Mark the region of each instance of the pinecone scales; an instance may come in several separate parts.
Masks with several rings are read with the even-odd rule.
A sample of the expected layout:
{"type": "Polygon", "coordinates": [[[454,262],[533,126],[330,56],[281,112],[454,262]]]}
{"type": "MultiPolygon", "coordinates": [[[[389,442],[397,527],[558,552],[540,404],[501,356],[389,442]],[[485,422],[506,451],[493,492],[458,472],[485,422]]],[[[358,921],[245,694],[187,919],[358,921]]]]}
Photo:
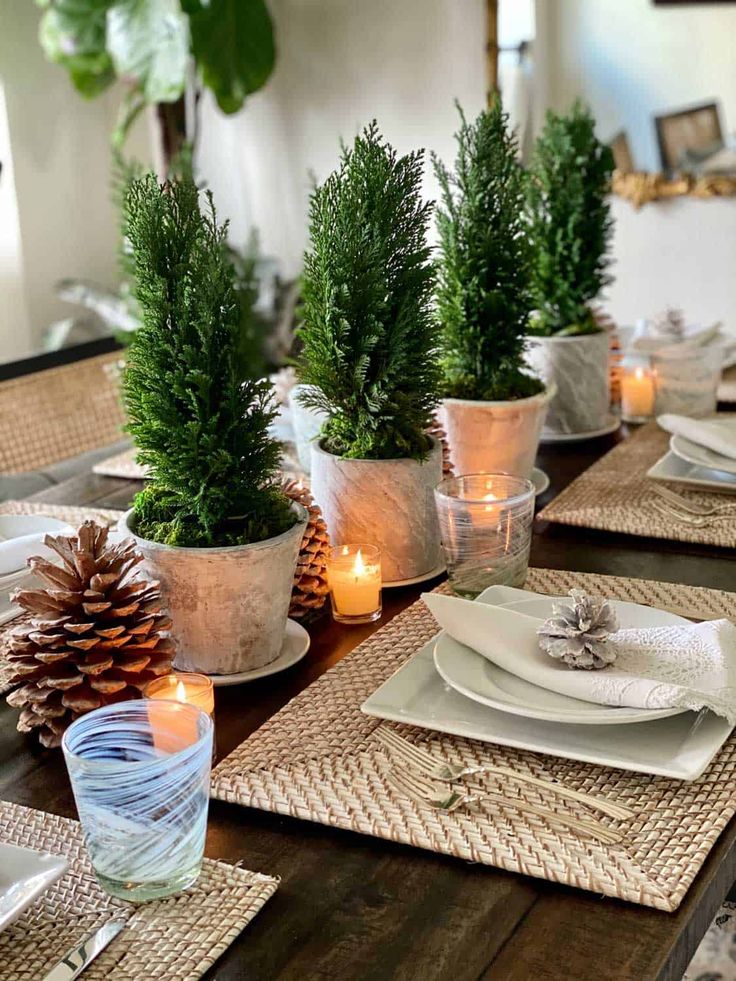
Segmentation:
{"type": "Polygon", "coordinates": [[[64,731],[75,718],[103,705],[138,697],[143,686],[154,678],[170,672],[174,653],[173,644],[166,632],[171,624],[162,607],[158,583],[131,573],[143,557],[135,551],[133,539],[109,545],[107,529],[87,520],[74,536],[46,536],[45,543],[61,560],[60,566],[37,556],[28,561],[31,568],[46,588],[16,591],[11,598],[33,617],[10,635],[7,659],[12,671],[11,682],[21,686],[9,694],[7,703],[22,710],[17,727],[21,732],[38,729],[40,742],[47,747],[58,746],[64,731]]]}
{"type": "Polygon", "coordinates": [[[446,432],[442,426],[437,416],[433,416],[431,424],[426,430],[427,434],[436,438],[441,443],[442,455],[443,478],[451,477],[455,475],[454,466],[451,459],[451,454],[446,432]]]}
{"type": "Polygon", "coordinates": [[[330,544],[328,531],[320,509],[315,503],[309,489],[305,487],[301,481],[286,479],[282,482],[282,490],[289,498],[305,507],[308,513],[308,521],[301,544],[294,578],[289,616],[296,619],[303,619],[318,612],[325,604],[329,591],[327,571],[330,544]]]}

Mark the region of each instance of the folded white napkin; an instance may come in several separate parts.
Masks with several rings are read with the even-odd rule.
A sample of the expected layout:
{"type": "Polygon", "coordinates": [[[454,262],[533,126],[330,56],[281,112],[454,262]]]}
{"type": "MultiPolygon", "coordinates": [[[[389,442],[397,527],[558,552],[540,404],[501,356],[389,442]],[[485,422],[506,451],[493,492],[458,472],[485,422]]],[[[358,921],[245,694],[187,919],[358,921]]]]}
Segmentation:
{"type": "Polygon", "coordinates": [[[512,610],[435,593],[421,596],[441,627],[456,640],[473,649],[508,672],[543,688],[586,701],[615,706],[625,706],[651,709],[679,707],[694,710],[706,707],[736,725],[736,627],[726,619],[667,627],[622,629],[612,635],[611,642],[617,646],[616,664],[597,671],[573,670],[540,650],[537,630],[543,621],[512,610]]]}
{"type": "Polygon", "coordinates": [[[701,446],[732,459],[736,459],[736,414],[730,414],[703,419],[696,419],[685,416],[670,414],[660,415],[657,419],[659,426],[672,434],[682,436],[701,446]]]}
{"type": "MultiPolygon", "coordinates": [[[[46,547],[43,542],[46,532],[41,531],[0,542],[0,577],[5,576],[26,568],[28,559],[36,555],[41,555],[45,558],[51,558],[55,554],[46,547]]],[[[73,534],[73,530],[70,526],[66,526],[53,534],[73,534]]]]}

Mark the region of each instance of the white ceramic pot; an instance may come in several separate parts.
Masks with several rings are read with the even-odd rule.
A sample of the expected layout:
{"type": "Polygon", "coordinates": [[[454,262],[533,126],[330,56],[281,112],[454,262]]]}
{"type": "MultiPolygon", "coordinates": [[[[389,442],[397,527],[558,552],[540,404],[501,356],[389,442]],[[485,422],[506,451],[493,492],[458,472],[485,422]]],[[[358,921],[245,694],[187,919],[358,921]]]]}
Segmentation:
{"type": "Polygon", "coordinates": [[[281,535],[253,544],[228,547],[196,548],[170,546],[139,538],[131,525],[135,521],[132,509],[120,518],[119,529],[122,534],[133,537],[144,558],[143,567],[149,576],[160,581],[163,599],[172,620],[171,635],[176,647],[175,668],[209,674],[233,674],[264,666],[277,658],[282,646],[297,558],[307,519],[306,509],[295,503],[291,505],[298,517],[297,523],[281,535]]]}
{"type": "Polygon", "coordinates": [[[564,337],[528,337],[526,358],[531,370],[549,386],[555,383],[557,391],[548,408],[544,433],[559,435],[591,432],[605,427],[610,417],[609,337],[607,330],[592,334],[564,337]]]}
{"type": "Polygon", "coordinates": [[[312,445],[311,491],[324,516],[332,543],[338,544],[373,543],[381,549],[382,575],[384,582],[396,582],[421,576],[436,568],[441,562],[439,531],[433,496],[434,489],[442,479],[442,454],[439,442],[435,438],[429,456],[422,464],[412,459],[370,460],[342,458],[327,452],[319,442],[312,445]]]}
{"type": "Polygon", "coordinates": [[[313,387],[299,384],[293,387],[290,393],[289,399],[295,443],[300,466],[309,475],[311,467],[311,454],[312,444],[318,436],[323,425],[327,418],[327,414],[310,408],[302,404],[298,396],[313,387]]]}
{"type": "Polygon", "coordinates": [[[441,424],[447,435],[451,460],[457,475],[485,472],[506,473],[528,479],[532,471],[549,402],[554,395],[555,389],[551,386],[539,394],[523,399],[504,401],[485,401],[448,398],[443,400],[438,413],[441,424]]]}

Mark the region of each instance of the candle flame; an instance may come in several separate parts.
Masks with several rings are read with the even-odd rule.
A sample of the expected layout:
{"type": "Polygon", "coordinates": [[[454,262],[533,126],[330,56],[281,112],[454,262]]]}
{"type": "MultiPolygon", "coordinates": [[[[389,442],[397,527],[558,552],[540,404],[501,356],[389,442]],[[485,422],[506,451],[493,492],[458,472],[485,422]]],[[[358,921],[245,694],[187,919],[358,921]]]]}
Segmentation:
{"type": "Polygon", "coordinates": [[[366,569],[365,564],[363,560],[360,548],[357,553],[353,569],[353,573],[357,576],[364,575],[366,569]]]}
{"type": "Polygon", "coordinates": [[[639,366],[635,368],[635,377],[638,379],[643,379],[645,376],[644,369],[639,366]]]}
{"type": "Polygon", "coordinates": [[[180,702],[186,702],[186,692],[185,685],[180,680],[177,685],[176,692],[176,700],[180,702]]]}

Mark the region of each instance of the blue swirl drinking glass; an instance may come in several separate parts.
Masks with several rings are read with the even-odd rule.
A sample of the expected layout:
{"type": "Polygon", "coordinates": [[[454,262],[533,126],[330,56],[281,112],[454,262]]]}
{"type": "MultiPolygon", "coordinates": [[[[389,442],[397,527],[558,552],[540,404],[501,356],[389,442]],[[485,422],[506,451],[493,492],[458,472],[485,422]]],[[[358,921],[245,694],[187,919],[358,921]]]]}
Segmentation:
{"type": "Polygon", "coordinates": [[[125,702],[103,707],[78,718],[65,732],[62,745],[86,844],[96,874],[103,888],[112,895],[133,902],[142,902],[175,893],[193,884],[200,873],[206,833],[213,732],[213,723],[208,714],[193,705],[163,700],[125,702]]]}

